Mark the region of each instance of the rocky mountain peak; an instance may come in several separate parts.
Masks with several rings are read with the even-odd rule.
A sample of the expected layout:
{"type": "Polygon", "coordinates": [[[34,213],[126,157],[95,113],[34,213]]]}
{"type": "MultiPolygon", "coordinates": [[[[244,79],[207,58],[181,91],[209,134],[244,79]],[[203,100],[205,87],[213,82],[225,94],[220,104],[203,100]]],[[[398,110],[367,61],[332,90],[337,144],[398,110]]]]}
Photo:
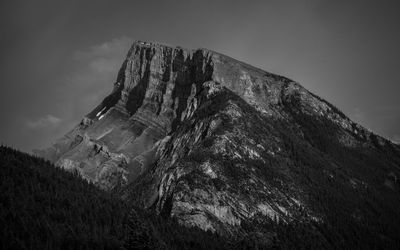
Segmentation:
{"type": "Polygon", "coordinates": [[[107,190],[118,190],[124,198],[163,215],[176,217],[183,224],[226,234],[241,233],[242,224],[264,217],[286,223],[297,221],[317,224],[329,220],[325,206],[334,207],[343,202],[350,204],[357,218],[371,219],[371,213],[359,206],[372,194],[378,201],[382,192],[393,197],[399,192],[400,186],[395,180],[399,177],[400,155],[399,147],[354,123],[334,106],[303,88],[300,84],[282,76],[270,73],[216,52],[204,49],[190,50],[163,44],[135,41],[129,51],[118,74],[112,92],[71,131],[49,148],[39,154],[56,163],[59,167],[79,172],[82,177],[107,190]],[[334,199],[326,199],[319,196],[323,193],[334,199]]]}

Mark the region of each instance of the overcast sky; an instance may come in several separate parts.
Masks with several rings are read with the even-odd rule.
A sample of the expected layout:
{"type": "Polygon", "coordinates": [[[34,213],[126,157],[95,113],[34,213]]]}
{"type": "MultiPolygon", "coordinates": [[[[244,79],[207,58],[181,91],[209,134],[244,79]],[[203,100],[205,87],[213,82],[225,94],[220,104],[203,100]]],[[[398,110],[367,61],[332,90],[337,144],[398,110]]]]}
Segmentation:
{"type": "Polygon", "coordinates": [[[191,48],[206,48],[220,52],[271,72],[289,77],[336,106],[355,121],[379,134],[396,141],[400,141],[400,28],[399,1],[310,1],[266,1],[217,1],[184,0],[136,1],[82,1],[2,0],[0,4],[0,114],[0,142],[26,151],[47,146],[72,128],[111,91],[118,70],[133,39],[156,41],[191,48]]]}

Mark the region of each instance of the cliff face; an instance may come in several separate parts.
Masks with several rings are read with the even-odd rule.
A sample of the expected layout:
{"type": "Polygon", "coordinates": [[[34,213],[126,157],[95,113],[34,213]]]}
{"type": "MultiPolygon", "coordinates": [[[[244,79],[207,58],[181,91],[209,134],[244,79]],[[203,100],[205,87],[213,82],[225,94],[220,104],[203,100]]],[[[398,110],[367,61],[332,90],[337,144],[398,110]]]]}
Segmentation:
{"type": "Polygon", "coordinates": [[[326,223],[331,219],[328,209],[338,210],[339,215],[351,221],[372,221],[377,211],[383,210],[399,225],[399,203],[400,147],[354,123],[332,105],[314,95],[292,80],[269,73],[215,52],[203,49],[190,50],[158,44],[137,41],[133,44],[120,70],[112,92],[104,101],[84,118],[80,124],[48,149],[39,153],[62,167],[78,171],[83,177],[106,189],[118,188],[124,197],[143,207],[155,210],[162,215],[176,217],[181,223],[227,234],[243,233],[243,223],[267,217],[283,223],[301,222],[313,224],[326,223]]]}
{"type": "Polygon", "coordinates": [[[99,184],[103,188],[110,189],[119,184],[125,185],[132,182],[156,160],[155,152],[161,139],[176,128],[184,115],[188,112],[187,103],[196,94],[203,82],[210,80],[212,75],[211,56],[209,52],[201,50],[192,51],[136,41],[130,50],[120,70],[112,92],[104,101],[85,117],[80,124],[45,152],[46,157],[64,168],[78,170],[84,178],[99,184]]]}

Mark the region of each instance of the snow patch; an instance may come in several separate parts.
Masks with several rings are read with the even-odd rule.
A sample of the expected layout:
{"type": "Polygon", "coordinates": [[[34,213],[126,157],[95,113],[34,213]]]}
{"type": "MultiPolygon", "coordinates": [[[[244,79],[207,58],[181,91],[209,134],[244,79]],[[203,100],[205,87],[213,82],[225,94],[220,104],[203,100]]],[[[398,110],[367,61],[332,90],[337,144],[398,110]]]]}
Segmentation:
{"type": "Polygon", "coordinates": [[[96,117],[100,116],[102,113],[106,108],[107,107],[103,107],[103,109],[96,114],[96,117]]]}

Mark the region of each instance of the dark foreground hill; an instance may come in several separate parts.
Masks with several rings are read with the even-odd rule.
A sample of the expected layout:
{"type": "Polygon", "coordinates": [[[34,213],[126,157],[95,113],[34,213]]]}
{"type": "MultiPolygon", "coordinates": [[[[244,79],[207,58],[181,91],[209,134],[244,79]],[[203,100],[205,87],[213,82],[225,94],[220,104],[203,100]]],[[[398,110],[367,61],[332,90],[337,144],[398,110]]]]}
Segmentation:
{"type": "MultiPolygon", "coordinates": [[[[191,50],[154,43],[135,41],[118,73],[111,93],[73,129],[49,148],[37,153],[62,168],[78,172],[80,176],[101,188],[117,194],[130,204],[156,213],[165,218],[175,218],[183,225],[196,227],[230,237],[256,237],[262,242],[271,243],[282,226],[293,231],[292,238],[299,236],[322,245],[340,248],[398,247],[400,231],[400,147],[353,122],[333,105],[313,94],[294,81],[259,69],[216,52],[204,49],[191,50]],[[271,220],[277,228],[267,226],[271,220]]],[[[279,233],[278,238],[285,234],[279,233]]]]}
{"type": "Polygon", "coordinates": [[[95,186],[80,178],[74,173],[65,171],[40,158],[29,155],[1,145],[0,155],[0,249],[208,249],[291,249],[330,248],[336,244],[329,245],[321,235],[315,233],[315,229],[306,224],[294,223],[290,225],[277,223],[267,217],[262,220],[250,222],[242,225],[243,237],[226,237],[196,228],[189,228],[182,226],[175,220],[162,217],[136,207],[108,192],[100,190],[95,186]],[[268,237],[252,232],[254,224],[268,233],[268,237]]]}
{"type": "MultiPolygon", "coordinates": [[[[0,146],[0,249],[118,249],[122,248],[133,249],[201,249],[228,248],[228,241],[214,234],[205,232],[197,228],[190,229],[180,226],[175,220],[166,220],[152,214],[127,205],[127,203],[107,192],[102,191],[73,174],[55,167],[49,162],[9,148],[0,146]]],[[[248,244],[243,241],[236,244],[248,244]]]]}

